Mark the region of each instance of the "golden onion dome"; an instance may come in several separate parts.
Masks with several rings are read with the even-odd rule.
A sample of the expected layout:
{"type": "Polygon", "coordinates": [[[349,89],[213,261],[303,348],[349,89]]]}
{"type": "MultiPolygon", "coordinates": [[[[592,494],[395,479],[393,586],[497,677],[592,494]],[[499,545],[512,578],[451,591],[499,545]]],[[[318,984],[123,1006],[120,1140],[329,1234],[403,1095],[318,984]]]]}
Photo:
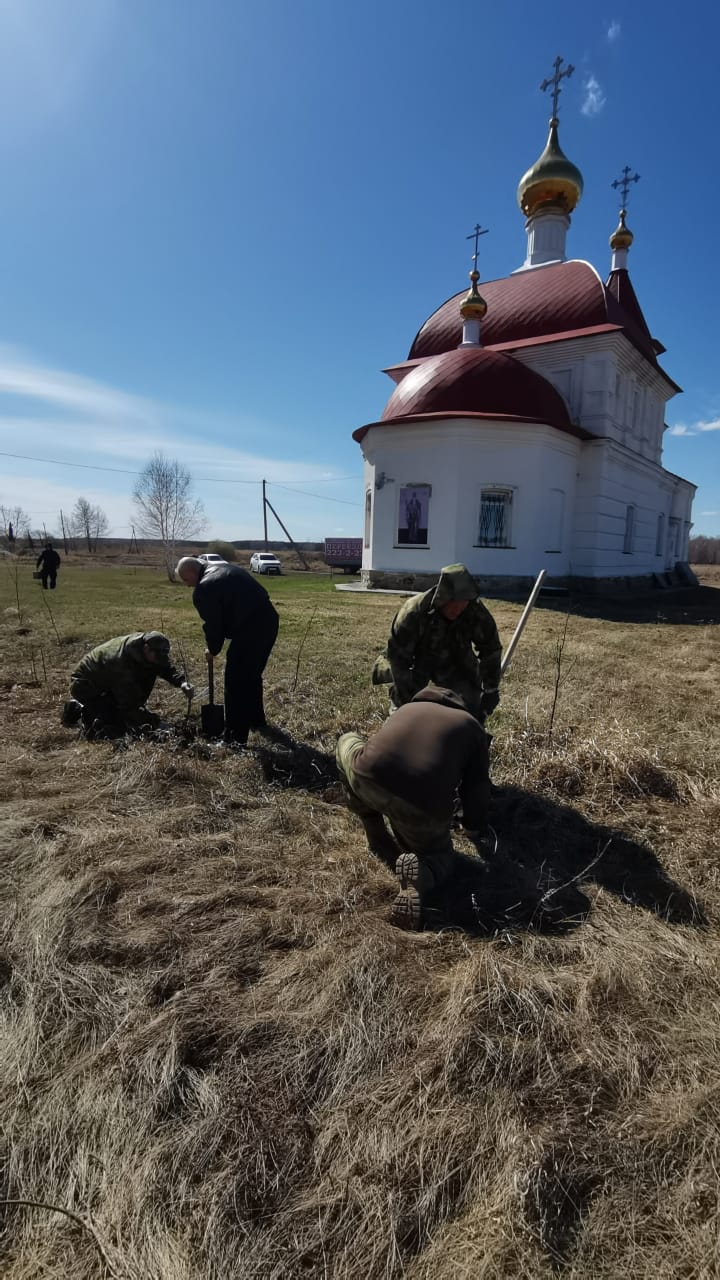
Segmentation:
{"type": "Polygon", "coordinates": [[[579,170],[562,152],[558,139],[558,119],[554,117],[550,122],[550,129],[546,145],[539,159],[521,178],[517,193],[519,205],[525,215],[529,217],[536,213],[543,205],[554,205],[568,215],[574,210],[580,199],[583,191],[583,179],[579,170]]]}
{"type": "Polygon", "coordinates": [[[462,303],[460,307],[460,312],[465,319],[483,319],[487,311],[487,304],[478,291],[477,285],[479,280],[479,274],[476,269],[469,273],[471,281],[471,287],[462,303]]]}
{"type": "Polygon", "coordinates": [[[633,234],[626,224],[626,210],[622,209],[620,213],[618,226],[612,234],[609,242],[610,246],[613,251],[622,250],[627,250],[632,245],[634,237],[633,234]]]}

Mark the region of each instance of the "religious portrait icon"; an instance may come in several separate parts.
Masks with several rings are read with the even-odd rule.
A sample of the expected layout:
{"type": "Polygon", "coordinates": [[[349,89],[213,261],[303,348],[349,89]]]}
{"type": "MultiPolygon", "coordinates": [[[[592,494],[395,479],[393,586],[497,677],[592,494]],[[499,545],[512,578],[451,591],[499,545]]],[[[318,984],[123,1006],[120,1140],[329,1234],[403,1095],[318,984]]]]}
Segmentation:
{"type": "Polygon", "coordinates": [[[399,493],[399,502],[397,544],[407,546],[428,546],[428,523],[431,486],[426,485],[401,486],[399,493]]]}

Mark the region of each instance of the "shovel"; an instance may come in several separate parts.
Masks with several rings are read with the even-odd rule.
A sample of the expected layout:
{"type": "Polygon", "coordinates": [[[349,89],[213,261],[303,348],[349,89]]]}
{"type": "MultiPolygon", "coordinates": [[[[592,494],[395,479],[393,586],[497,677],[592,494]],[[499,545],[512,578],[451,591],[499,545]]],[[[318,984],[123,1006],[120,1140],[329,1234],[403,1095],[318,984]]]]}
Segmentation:
{"type": "Polygon", "coordinates": [[[213,738],[221,736],[224,729],[224,707],[214,703],[214,661],[212,655],[208,655],[209,704],[201,706],[201,726],[203,734],[208,737],[213,738]]]}

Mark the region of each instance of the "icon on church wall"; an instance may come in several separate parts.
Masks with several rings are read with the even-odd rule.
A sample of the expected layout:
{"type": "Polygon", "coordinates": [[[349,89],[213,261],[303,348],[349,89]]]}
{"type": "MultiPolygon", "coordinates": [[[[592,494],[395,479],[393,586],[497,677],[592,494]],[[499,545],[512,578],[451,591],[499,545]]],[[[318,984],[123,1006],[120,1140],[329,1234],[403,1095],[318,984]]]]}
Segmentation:
{"type": "Polygon", "coordinates": [[[428,536],[429,502],[432,487],[428,485],[401,486],[399,493],[399,503],[397,545],[428,546],[428,536]]]}

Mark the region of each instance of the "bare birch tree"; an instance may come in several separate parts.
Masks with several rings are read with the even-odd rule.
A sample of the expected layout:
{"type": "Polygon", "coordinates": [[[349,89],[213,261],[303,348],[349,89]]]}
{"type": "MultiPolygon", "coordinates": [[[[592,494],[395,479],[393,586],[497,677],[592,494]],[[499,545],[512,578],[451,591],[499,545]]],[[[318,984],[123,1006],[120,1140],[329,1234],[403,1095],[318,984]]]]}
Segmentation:
{"type": "Polygon", "coordinates": [[[176,459],[170,459],[158,450],[143,470],[133,492],[136,523],[145,536],[161,541],[166,572],[170,581],[174,580],[177,543],[196,537],[205,527],[207,522],[202,502],[193,495],[191,473],[176,459]]]}
{"type": "Polygon", "coordinates": [[[10,528],[12,528],[13,538],[16,540],[28,534],[30,529],[30,518],[23,508],[17,505],[12,507],[0,504],[0,531],[4,536],[9,538],[10,528]]]}
{"type": "Polygon", "coordinates": [[[107,515],[98,505],[94,505],[83,497],[79,497],[68,519],[69,529],[73,534],[85,539],[88,552],[92,552],[97,549],[97,544],[100,537],[106,536],[109,531],[109,523],[107,515]]]}

